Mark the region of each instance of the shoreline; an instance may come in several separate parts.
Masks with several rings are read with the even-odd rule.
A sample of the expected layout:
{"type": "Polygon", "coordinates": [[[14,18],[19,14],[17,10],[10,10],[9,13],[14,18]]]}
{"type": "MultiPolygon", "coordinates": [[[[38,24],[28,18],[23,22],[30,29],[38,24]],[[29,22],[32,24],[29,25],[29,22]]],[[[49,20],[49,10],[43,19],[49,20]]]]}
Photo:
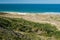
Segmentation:
{"type": "Polygon", "coordinates": [[[5,11],[1,11],[0,13],[3,13],[14,14],[26,15],[32,15],[30,14],[35,15],[60,15],[60,12],[49,12],[37,13],[30,13],[24,12],[26,13],[22,12],[11,12],[5,11]]]}

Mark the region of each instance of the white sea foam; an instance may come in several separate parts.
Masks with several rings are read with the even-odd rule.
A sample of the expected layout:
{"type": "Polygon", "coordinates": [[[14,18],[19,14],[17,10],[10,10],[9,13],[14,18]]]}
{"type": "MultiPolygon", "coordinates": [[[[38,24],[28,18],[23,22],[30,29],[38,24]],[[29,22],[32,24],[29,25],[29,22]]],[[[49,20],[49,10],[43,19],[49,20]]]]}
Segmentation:
{"type": "Polygon", "coordinates": [[[15,14],[19,14],[24,15],[29,13],[25,13],[17,12],[12,12],[4,11],[0,11],[4,13],[15,14]]]}
{"type": "Polygon", "coordinates": [[[13,14],[18,14],[22,15],[33,14],[59,14],[60,16],[60,12],[49,12],[37,13],[28,13],[24,12],[26,13],[22,12],[11,12],[5,11],[1,11],[1,12],[13,14]]]}

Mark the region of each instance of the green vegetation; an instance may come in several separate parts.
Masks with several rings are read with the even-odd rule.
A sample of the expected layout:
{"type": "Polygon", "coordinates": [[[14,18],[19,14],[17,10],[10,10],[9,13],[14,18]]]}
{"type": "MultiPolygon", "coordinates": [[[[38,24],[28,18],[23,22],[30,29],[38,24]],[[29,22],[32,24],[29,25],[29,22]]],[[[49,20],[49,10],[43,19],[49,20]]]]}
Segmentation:
{"type": "Polygon", "coordinates": [[[53,37],[59,40],[60,36],[60,31],[57,30],[56,26],[46,23],[37,23],[25,20],[21,18],[12,18],[4,17],[0,17],[0,39],[3,40],[48,40],[50,38],[50,40],[53,39],[51,37],[53,37]]]}

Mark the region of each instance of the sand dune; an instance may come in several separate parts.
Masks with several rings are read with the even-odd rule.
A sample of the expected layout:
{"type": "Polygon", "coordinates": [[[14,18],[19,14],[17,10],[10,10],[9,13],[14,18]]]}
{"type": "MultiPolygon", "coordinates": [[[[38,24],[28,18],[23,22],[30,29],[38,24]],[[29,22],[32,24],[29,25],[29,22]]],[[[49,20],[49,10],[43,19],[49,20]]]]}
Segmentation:
{"type": "Polygon", "coordinates": [[[22,18],[26,20],[35,22],[44,23],[49,23],[54,25],[57,26],[58,30],[60,30],[60,14],[19,14],[13,13],[1,14],[0,12],[0,16],[13,18],[22,18]]]}

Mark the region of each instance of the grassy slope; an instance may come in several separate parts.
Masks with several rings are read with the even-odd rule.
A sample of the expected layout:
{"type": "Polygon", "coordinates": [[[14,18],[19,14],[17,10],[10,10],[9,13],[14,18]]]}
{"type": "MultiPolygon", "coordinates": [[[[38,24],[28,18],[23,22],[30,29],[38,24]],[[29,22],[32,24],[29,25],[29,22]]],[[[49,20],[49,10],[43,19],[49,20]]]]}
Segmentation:
{"type": "Polygon", "coordinates": [[[3,39],[6,40],[56,40],[54,39],[59,40],[60,38],[60,31],[58,31],[56,27],[53,25],[47,23],[43,24],[45,23],[37,23],[25,20],[21,18],[10,18],[4,17],[0,17],[0,39],[3,40],[3,39]]]}

